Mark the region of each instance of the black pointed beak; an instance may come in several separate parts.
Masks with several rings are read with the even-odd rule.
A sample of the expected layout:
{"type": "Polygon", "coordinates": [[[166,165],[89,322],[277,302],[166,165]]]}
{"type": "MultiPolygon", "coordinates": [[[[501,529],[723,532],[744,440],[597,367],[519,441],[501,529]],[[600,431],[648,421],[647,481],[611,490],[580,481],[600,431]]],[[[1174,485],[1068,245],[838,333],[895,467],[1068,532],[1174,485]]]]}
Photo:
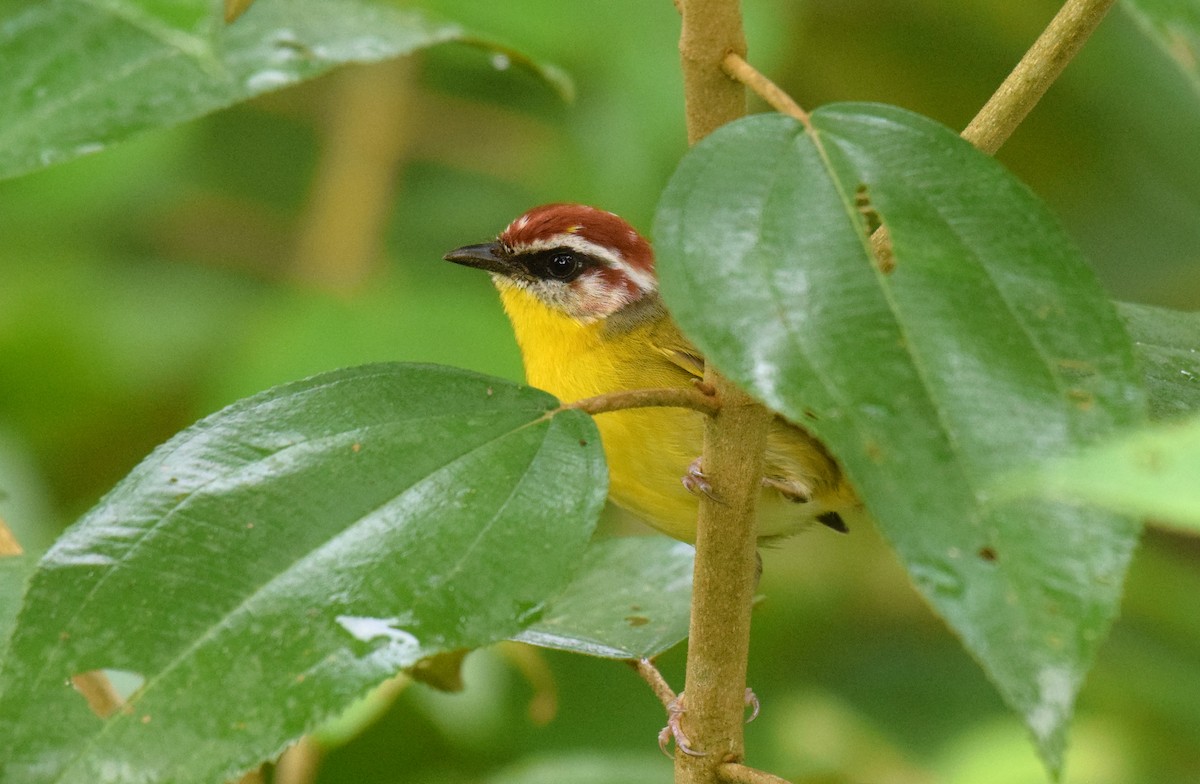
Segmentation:
{"type": "Polygon", "coordinates": [[[512,270],[513,266],[499,243],[493,242],[461,247],[453,250],[444,255],[444,260],[498,274],[509,274],[512,270]]]}

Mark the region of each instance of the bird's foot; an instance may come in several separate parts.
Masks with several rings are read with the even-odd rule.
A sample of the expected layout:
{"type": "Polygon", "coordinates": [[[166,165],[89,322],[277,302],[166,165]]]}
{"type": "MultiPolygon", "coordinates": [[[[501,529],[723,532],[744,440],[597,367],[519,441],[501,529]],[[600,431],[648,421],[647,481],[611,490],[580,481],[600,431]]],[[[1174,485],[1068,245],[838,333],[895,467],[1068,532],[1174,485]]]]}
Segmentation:
{"type": "Polygon", "coordinates": [[[746,720],[747,724],[753,721],[760,714],[760,704],[759,700],[754,692],[751,688],[747,687],[744,694],[744,703],[751,711],[750,715],[746,720]]]}
{"type": "Polygon", "coordinates": [[[687,711],[684,707],[684,695],[681,693],[669,702],[666,707],[668,718],[667,724],[660,732],[658,737],[660,749],[668,757],[672,756],[668,750],[667,745],[672,739],[676,747],[685,754],[696,757],[705,756],[707,752],[696,750],[690,745],[690,741],[682,727],[681,721],[683,714],[687,711]]]}
{"type": "MultiPolygon", "coordinates": [[[[671,756],[668,750],[668,743],[673,740],[677,749],[690,756],[705,756],[707,752],[700,751],[692,747],[689,739],[683,729],[681,721],[686,710],[684,706],[684,693],[680,694],[669,702],[666,707],[668,718],[667,724],[660,732],[658,737],[660,749],[666,756],[671,756]]],[[[751,688],[745,688],[744,702],[751,712],[745,723],[751,723],[760,713],[760,702],[751,688]]]]}
{"type": "Polygon", "coordinates": [[[703,495],[713,501],[719,503],[720,499],[716,496],[701,467],[701,458],[697,458],[689,464],[685,474],[681,478],[681,482],[686,489],[694,495],[703,495]]]}

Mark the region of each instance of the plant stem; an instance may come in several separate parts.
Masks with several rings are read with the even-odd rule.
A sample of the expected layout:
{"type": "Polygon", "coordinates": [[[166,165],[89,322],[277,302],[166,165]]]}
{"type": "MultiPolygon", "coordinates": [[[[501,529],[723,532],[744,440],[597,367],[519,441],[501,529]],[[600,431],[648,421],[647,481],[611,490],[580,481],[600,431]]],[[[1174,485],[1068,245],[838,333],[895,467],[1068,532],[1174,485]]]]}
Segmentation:
{"type": "Polygon", "coordinates": [[[962,133],[962,137],[987,154],[994,154],[1033,108],[1094,31],[1115,0],[1068,0],[1009,75],[962,133]]]}
{"type": "Polygon", "coordinates": [[[689,408],[710,415],[715,415],[720,407],[720,402],[715,396],[695,387],[670,387],[615,391],[565,404],[563,408],[579,409],[589,414],[596,414],[633,408],[654,407],[676,407],[689,408]]]}
{"type": "MultiPolygon", "coordinates": [[[[766,432],[771,417],[767,410],[707,365],[704,379],[715,389],[722,406],[715,416],[706,419],[702,464],[716,498],[700,497],[686,676],[684,726],[692,747],[705,753],[701,756],[675,754],[676,784],[716,784],[721,764],[743,758],[743,719],[751,605],[757,579],[755,506],[760,490],[766,432]]],[[[746,48],[738,0],[683,0],[678,5],[682,15],[680,46],[689,143],[694,143],[722,125],[746,114],[745,88],[724,71],[722,65],[728,55],[744,56],[746,48]]]]}

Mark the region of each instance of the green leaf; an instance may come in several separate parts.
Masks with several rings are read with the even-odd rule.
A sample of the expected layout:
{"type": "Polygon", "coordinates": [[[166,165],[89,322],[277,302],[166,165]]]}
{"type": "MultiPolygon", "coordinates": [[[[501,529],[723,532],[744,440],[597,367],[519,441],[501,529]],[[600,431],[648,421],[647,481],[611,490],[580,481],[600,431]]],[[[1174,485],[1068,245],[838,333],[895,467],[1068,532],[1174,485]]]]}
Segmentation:
{"type": "Polygon", "coordinates": [[[1007,491],[1002,484],[999,492],[1012,492],[1098,506],[1126,514],[1153,518],[1200,532],[1200,415],[1187,419],[1136,431],[1117,439],[1091,447],[1079,455],[1045,464],[1015,481],[1007,491]]]}
{"type": "Polygon", "coordinates": [[[1132,340],[1142,368],[1149,395],[1151,417],[1156,420],[1167,420],[1200,410],[1200,313],[1178,311],[1127,303],[1116,303],[1132,340]]]}
{"type": "Polygon", "coordinates": [[[622,659],[653,658],[686,638],[688,631],[694,550],[690,545],[660,536],[618,538],[597,542],[586,552],[580,571],[562,594],[549,602],[541,618],[514,638],[521,642],[596,656],[622,659]]]}
{"type": "Polygon", "coordinates": [[[1121,584],[1139,529],[1123,517],[1046,503],[993,503],[986,493],[989,480],[1036,457],[1063,453],[1143,418],[1144,400],[1127,336],[1077,250],[1043,206],[1000,166],[933,122],[898,109],[874,105],[839,105],[815,112],[812,133],[787,116],[755,116],[726,126],[696,146],[677,169],[659,205],[656,232],[663,295],[682,326],[720,370],[826,442],[839,458],[873,518],[898,551],[915,584],[984,666],[1007,702],[1024,717],[1049,768],[1058,770],[1076,692],[1117,610],[1121,584]],[[891,233],[891,260],[876,260],[867,239],[868,220],[879,218],[891,233]]]}
{"type": "Polygon", "coordinates": [[[532,69],[567,97],[571,86],[562,72],[448,22],[435,20],[422,12],[364,0],[259,0],[234,24],[225,25],[218,7],[208,0],[90,0],[47,0],[35,3],[5,0],[0,4],[0,119],[0,177],[9,177],[93,152],[138,131],[179,123],[276,89],[318,76],[341,64],[372,62],[403,55],[444,42],[459,41],[496,49],[512,62],[532,69]]]}
{"type": "Polygon", "coordinates": [[[1124,6],[1152,40],[1172,59],[1196,89],[1200,92],[1200,4],[1194,0],[1125,0],[1124,6]]]}
{"type": "Polygon", "coordinates": [[[436,366],[384,364],[333,372],[282,386],[236,403],[189,428],[155,451],[52,547],[30,583],[0,682],[0,779],[44,782],[210,782],[230,779],[340,711],[375,684],[428,655],[508,639],[533,621],[579,563],[605,496],[606,476],[598,434],[587,415],[562,409],[544,392],[468,372],[436,366]],[[143,680],[125,709],[102,721],[64,683],[71,675],[99,669],[133,672],[143,680]]]}

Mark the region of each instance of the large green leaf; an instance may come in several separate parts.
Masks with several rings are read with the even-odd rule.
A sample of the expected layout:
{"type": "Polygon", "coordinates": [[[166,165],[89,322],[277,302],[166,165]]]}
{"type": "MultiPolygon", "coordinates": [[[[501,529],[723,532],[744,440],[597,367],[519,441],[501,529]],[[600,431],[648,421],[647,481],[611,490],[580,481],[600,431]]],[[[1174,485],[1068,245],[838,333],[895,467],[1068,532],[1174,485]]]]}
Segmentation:
{"type": "Polygon", "coordinates": [[[468,372],[434,366],[393,364],[348,369],[281,386],[233,405],[187,429],[152,454],[54,545],[41,562],[27,593],[0,682],[0,780],[28,782],[211,782],[229,779],[344,708],[371,686],[427,655],[504,640],[532,623],[579,563],[605,495],[606,476],[597,432],[589,418],[539,391],[468,372]],[[102,721],[64,683],[71,675],[99,669],[133,672],[143,680],[126,708],[102,721]]]}
{"type": "Polygon", "coordinates": [[[571,85],[555,67],[539,64],[451,23],[434,20],[422,12],[367,0],[259,0],[236,23],[225,25],[218,6],[209,0],[49,0],[0,0],[0,143],[0,177],[8,177],[102,149],[105,145],[141,130],[174,124],[319,75],[343,63],[379,61],[448,41],[463,41],[500,49],[512,61],[532,68],[567,95],[571,85]]]}
{"type": "Polygon", "coordinates": [[[660,536],[620,538],[596,543],[586,553],[580,570],[563,594],[550,601],[540,619],[514,639],[531,644],[597,656],[622,659],[653,658],[686,638],[688,632],[694,551],[690,545],[660,536]]]}
{"type": "Polygon", "coordinates": [[[661,201],[655,225],[664,297],[686,332],[721,370],[830,445],[919,588],[981,662],[1008,703],[1024,716],[1050,768],[1058,769],[1075,695],[1117,608],[1121,583],[1138,531],[1126,518],[1044,503],[994,503],[985,490],[989,479],[1039,456],[1058,454],[1143,418],[1144,401],[1130,347],[1120,322],[1071,242],[1041,204],[1001,167],[938,124],[901,110],[877,105],[840,105],[815,112],[812,133],[787,116],[755,116],[726,126],[695,147],[676,171],[661,201]],[[891,256],[876,260],[867,237],[868,220],[880,219],[891,233],[891,256]]]}
{"type": "Polygon", "coordinates": [[[1176,64],[1188,78],[1195,88],[1200,92],[1200,0],[1125,0],[1124,5],[1148,35],[1176,64]]]}
{"type": "Polygon", "coordinates": [[[1188,419],[1139,430],[1112,441],[1099,444],[1078,455],[1045,464],[1015,481],[1015,489],[1026,494],[1088,504],[1181,526],[1200,532],[1200,417],[1194,415],[1188,419]]]}
{"type": "Polygon", "coordinates": [[[1200,313],[1178,311],[1127,303],[1118,303],[1118,308],[1134,344],[1148,390],[1151,415],[1155,420],[1167,420],[1200,410],[1200,313]]]}

